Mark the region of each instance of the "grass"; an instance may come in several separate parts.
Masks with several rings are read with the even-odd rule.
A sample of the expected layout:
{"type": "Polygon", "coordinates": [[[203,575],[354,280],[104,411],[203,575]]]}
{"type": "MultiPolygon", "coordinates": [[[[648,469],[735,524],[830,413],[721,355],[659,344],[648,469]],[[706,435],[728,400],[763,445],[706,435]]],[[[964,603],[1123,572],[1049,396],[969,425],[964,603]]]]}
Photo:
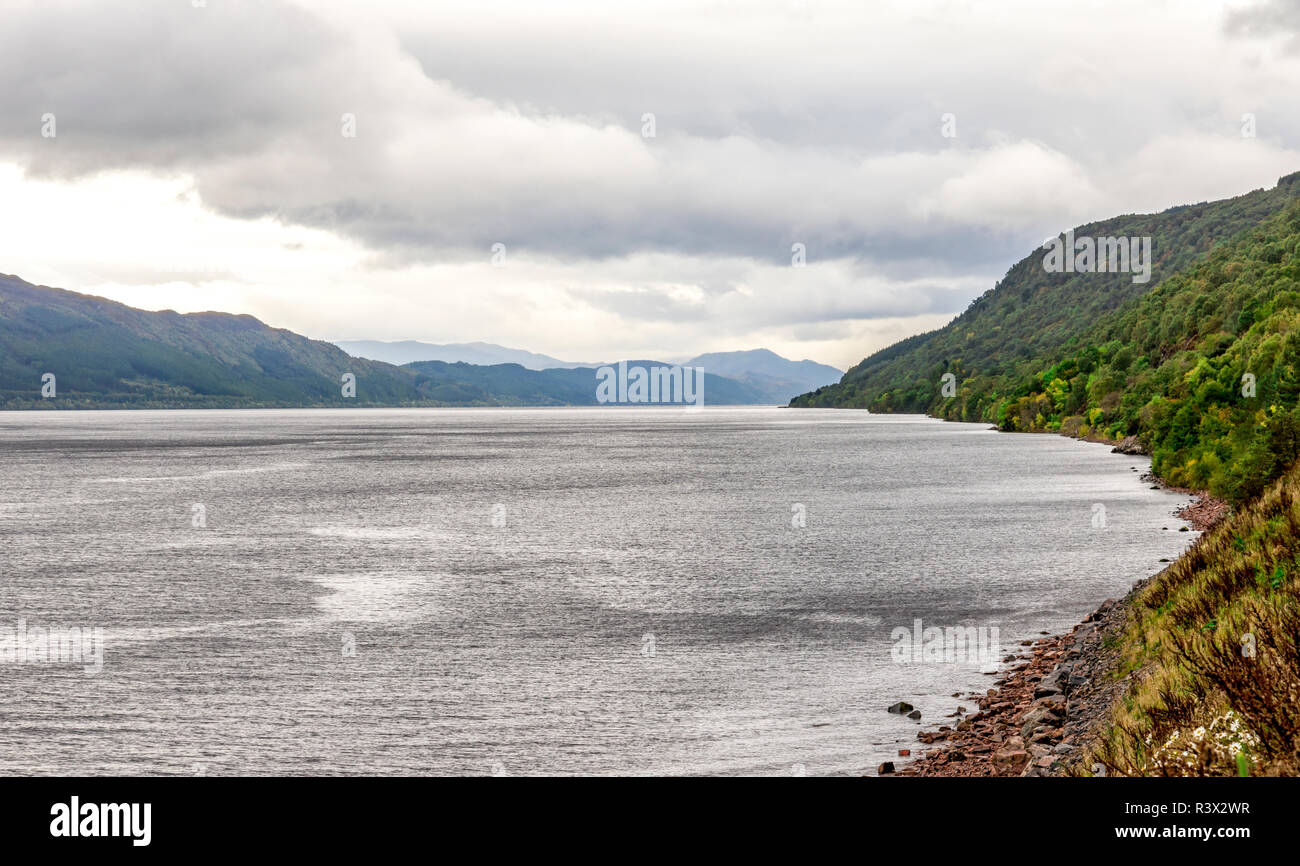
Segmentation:
{"type": "Polygon", "coordinates": [[[1121,653],[1112,676],[1129,680],[1098,743],[1082,766],[1104,765],[1109,775],[1295,775],[1300,773],[1300,498],[1300,464],[1206,534],[1183,556],[1134,596],[1125,630],[1117,638],[1121,653]]]}

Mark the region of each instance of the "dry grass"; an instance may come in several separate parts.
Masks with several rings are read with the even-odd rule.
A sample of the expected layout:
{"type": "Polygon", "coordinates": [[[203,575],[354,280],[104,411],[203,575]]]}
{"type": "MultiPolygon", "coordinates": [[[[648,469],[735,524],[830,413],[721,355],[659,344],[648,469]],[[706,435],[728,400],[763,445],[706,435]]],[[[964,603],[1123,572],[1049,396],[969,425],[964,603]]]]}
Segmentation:
{"type": "Polygon", "coordinates": [[[1103,764],[1110,775],[1295,775],[1300,773],[1300,505],[1291,493],[1300,489],[1300,467],[1295,467],[1260,496],[1213,529],[1171,567],[1153,579],[1133,601],[1130,620],[1120,640],[1123,661],[1114,675],[1132,680],[1113,712],[1108,730],[1083,765],[1103,764]]]}

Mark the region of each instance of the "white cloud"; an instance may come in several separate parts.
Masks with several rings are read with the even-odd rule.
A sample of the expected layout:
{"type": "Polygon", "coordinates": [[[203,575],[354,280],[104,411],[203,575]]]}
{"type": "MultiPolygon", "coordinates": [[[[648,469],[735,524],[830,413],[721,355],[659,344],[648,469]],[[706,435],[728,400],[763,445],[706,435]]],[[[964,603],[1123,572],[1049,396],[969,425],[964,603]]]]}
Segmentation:
{"type": "Polygon", "coordinates": [[[323,337],[489,340],[580,359],[629,354],[672,356],[759,344],[848,366],[881,341],[947,320],[1047,235],[1080,222],[1246,192],[1300,167],[1300,120],[1292,110],[1300,59],[1262,29],[1287,19],[1275,11],[1228,19],[1220,2],[1144,7],[1108,0],[1045,12],[1036,4],[912,3],[874,7],[834,2],[477,4],[373,3],[146,3],[131,13],[89,0],[16,4],[0,34],[0,271],[151,307],[231,309],[323,337]],[[38,135],[42,112],[58,114],[58,139],[38,135]],[[810,267],[790,268],[790,245],[805,243],[810,267]],[[1257,115],[1258,138],[1240,137],[1242,113],[1257,115]],[[956,114],[958,137],[940,136],[940,114],[956,114]],[[343,112],[357,115],[357,138],[339,134],[343,112]],[[642,113],[656,113],[656,138],[640,136],[642,113]],[[490,247],[507,245],[507,267],[491,267],[490,247]]]}

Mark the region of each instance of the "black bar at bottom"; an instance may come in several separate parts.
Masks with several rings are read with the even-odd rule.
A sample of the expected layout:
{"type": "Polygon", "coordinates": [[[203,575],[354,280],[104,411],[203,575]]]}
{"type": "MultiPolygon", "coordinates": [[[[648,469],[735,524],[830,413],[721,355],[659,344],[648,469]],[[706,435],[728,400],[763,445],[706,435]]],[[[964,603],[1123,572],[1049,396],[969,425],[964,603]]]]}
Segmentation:
{"type": "Polygon", "coordinates": [[[513,848],[616,854],[611,843],[632,855],[690,840],[691,853],[793,850],[847,842],[866,856],[901,843],[921,856],[947,851],[968,854],[991,842],[1000,851],[1125,849],[1137,846],[1178,851],[1194,846],[1225,853],[1262,841],[1280,845],[1291,839],[1300,781],[1289,779],[986,779],[919,778],[761,779],[126,778],[16,779],[0,779],[0,829],[6,854],[33,847],[43,852],[96,853],[147,856],[154,853],[340,853],[416,846],[435,855],[478,845],[497,854],[513,848]]]}

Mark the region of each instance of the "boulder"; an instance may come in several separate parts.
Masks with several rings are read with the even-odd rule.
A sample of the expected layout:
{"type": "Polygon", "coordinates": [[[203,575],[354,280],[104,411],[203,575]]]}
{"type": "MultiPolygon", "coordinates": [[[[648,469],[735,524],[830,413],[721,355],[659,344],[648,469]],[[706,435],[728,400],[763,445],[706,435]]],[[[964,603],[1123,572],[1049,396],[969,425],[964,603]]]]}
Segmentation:
{"type": "Polygon", "coordinates": [[[1113,448],[1111,453],[1127,455],[1145,455],[1145,451],[1136,435],[1130,435],[1119,441],[1113,448]]]}
{"type": "Polygon", "coordinates": [[[1000,775],[1018,775],[1029,762],[1029,755],[1024,749],[1009,745],[994,752],[991,759],[994,770],[1000,775]]]}
{"type": "Polygon", "coordinates": [[[914,710],[913,706],[905,702],[900,701],[889,707],[888,708],[888,712],[896,714],[906,714],[914,710]]]}
{"type": "Polygon", "coordinates": [[[1060,711],[1053,707],[1035,704],[1019,718],[1021,736],[1027,740],[1033,735],[1037,728],[1042,727],[1046,728],[1050,722],[1055,726],[1054,722],[1060,716],[1060,711]]]}
{"type": "Polygon", "coordinates": [[[1058,715],[1064,715],[1066,710],[1066,700],[1063,695],[1049,695],[1035,700],[1034,704],[1048,709],[1058,715]]]}

